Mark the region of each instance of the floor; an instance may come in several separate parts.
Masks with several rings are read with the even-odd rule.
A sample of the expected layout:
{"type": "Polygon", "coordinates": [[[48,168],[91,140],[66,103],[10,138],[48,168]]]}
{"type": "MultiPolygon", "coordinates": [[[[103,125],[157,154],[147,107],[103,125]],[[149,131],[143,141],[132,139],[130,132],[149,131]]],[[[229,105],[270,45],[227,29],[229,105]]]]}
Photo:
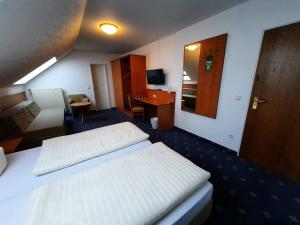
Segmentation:
{"type": "Polygon", "coordinates": [[[279,225],[300,224],[300,185],[292,182],[286,179],[245,160],[238,158],[234,152],[178,128],[174,127],[173,129],[159,133],[151,128],[150,122],[139,119],[132,121],[124,114],[115,109],[90,114],[83,124],[79,121],[70,116],[66,118],[66,127],[69,134],[126,121],[131,121],[150,135],[150,142],[156,142],[161,141],[179,153],[193,162],[211,173],[210,182],[214,185],[213,204],[213,211],[211,217],[204,225],[224,224],[237,225],[279,225]]]}

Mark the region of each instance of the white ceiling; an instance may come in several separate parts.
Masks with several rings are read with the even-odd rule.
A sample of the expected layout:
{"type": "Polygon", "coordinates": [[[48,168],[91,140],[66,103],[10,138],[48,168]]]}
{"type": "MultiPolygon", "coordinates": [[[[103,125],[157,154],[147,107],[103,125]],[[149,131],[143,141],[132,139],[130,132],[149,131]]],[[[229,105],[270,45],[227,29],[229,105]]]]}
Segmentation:
{"type": "Polygon", "coordinates": [[[9,86],[22,77],[54,56],[59,58],[72,49],[88,50],[106,53],[118,53],[122,54],[175,32],[183,28],[234,6],[247,0],[87,0],[0,0],[0,87],[9,86]],[[110,36],[103,34],[98,27],[101,22],[112,22],[119,26],[119,31],[116,35],[110,36]]]}
{"type": "Polygon", "coordinates": [[[100,0],[88,0],[85,14],[79,37],[74,48],[82,50],[89,50],[110,53],[118,53],[122,54],[180,30],[201,20],[225,10],[247,0],[100,0]],[[121,28],[115,36],[108,36],[102,33],[99,29],[99,24],[103,22],[113,22],[121,28]]]}
{"type": "Polygon", "coordinates": [[[11,85],[11,84],[48,60],[54,56],[59,57],[72,49],[79,32],[87,0],[4,0],[0,1],[0,87],[11,85]]]}

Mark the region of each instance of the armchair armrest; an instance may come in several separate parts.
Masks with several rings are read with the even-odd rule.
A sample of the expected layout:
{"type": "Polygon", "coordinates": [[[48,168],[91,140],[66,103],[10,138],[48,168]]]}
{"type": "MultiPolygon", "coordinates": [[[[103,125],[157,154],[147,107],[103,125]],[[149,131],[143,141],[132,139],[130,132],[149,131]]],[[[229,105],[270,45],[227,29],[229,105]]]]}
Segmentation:
{"type": "Polygon", "coordinates": [[[81,102],[89,102],[89,99],[87,98],[83,98],[82,97],[81,102]]]}

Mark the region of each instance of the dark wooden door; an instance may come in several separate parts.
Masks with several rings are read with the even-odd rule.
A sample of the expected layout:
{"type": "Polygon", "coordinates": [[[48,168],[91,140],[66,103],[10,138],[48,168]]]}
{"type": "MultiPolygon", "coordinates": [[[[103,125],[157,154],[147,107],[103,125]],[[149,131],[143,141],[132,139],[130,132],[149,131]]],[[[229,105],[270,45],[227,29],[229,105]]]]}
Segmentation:
{"type": "Polygon", "coordinates": [[[123,93],[122,84],[121,67],[121,63],[120,59],[118,59],[111,62],[112,70],[112,74],[114,90],[115,99],[115,103],[117,108],[122,111],[124,110],[123,93]]]}
{"type": "Polygon", "coordinates": [[[253,161],[262,166],[288,177],[293,180],[300,182],[300,81],[300,22],[286,26],[266,31],[264,35],[251,98],[248,113],[241,149],[241,156],[253,161]]]}

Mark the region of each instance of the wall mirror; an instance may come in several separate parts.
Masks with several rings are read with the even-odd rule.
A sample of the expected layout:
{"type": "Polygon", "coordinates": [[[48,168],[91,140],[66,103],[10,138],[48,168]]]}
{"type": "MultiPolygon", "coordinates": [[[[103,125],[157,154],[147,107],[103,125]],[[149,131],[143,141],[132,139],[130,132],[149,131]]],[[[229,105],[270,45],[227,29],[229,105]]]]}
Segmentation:
{"type": "Polygon", "coordinates": [[[227,38],[227,34],[223,34],[218,36],[201,41],[189,44],[184,46],[184,59],[182,79],[182,104],[181,106],[182,110],[216,119],[217,112],[222,73],[227,38]]]}

